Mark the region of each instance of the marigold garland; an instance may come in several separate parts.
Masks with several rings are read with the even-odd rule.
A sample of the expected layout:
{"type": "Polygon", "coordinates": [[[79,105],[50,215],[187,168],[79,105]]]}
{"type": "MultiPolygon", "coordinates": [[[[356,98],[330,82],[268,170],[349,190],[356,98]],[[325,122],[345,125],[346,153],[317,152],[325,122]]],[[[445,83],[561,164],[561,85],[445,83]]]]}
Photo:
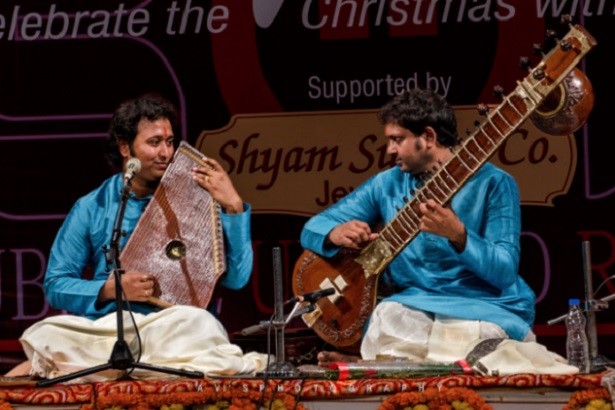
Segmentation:
{"type": "Polygon", "coordinates": [[[492,407],[486,403],[483,397],[471,389],[458,387],[459,388],[429,388],[423,391],[409,392],[398,393],[385,399],[378,410],[452,410],[492,410],[492,407]]]}
{"type": "MultiPolygon", "coordinates": [[[[216,392],[213,388],[197,392],[191,392],[156,394],[116,394],[106,397],[99,397],[96,403],[83,404],[79,410],[243,410],[258,410],[258,405],[275,410],[305,410],[304,406],[296,401],[294,397],[286,393],[265,393],[264,398],[261,392],[234,389],[216,392]],[[272,396],[273,402],[270,407],[272,396]]],[[[391,395],[383,401],[378,410],[493,410],[477,392],[467,388],[458,387],[454,388],[429,388],[424,391],[404,392],[391,395]]],[[[610,394],[606,388],[579,390],[573,393],[563,410],[613,410],[610,394]]],[[[13,405],[0,398],[0,410],[14,410],[13,405]]]]}
{"type": "Polygon", "coordinates": [[[611,403],[612,398],[606,388],[600,388],[596,389],[587,389],[574,392],[571,396],[568,403],[564,406],[563,410],[591,409],[598,410],[613,410],[613,407],[611,403]]]}
{"type": "Polygon", "coordinates": [[[81,406],[80,410],[186,410],[186,405],[195,410],[257,410],[262,401],[263,407],[275,410],[305,410],[302,404],[296,402],[294,397],[286,393],[279,393],[273,394],[266,392],[263,398],[263,393],[254,391],[245,391],[241,389],[235,389],[219,391],[209,388],[199,392],[190,392],[155,394],[115,394],[108,396],[98,397],[95,404],[88,404],[81,406]],[[270,402],[273,395],[273,403],[270,402]]]}
{"type": "Polygon", "coordinates": [[[2,399],[0,399],[0,410],[13,410],[13,406],[9,403],[2,399]]]}

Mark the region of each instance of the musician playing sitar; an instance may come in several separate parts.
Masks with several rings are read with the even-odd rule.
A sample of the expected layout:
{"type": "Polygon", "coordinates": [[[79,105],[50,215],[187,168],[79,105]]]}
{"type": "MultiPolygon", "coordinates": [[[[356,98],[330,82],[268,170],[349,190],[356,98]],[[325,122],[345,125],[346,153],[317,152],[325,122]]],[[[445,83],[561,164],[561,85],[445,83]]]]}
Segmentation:
{"type": "MultiPolygon", "coordinates": [[[[45,294],[52,307],[68,311],[74,315],[60,315],[47,318],[29,327],[20,339],[29,361],[12,370],[6,376],[31,375],[46,378],[54,378],[106,363],[117,338],[115,278],[112,274],[104,251],[110,242],[126,176],[124,171],[108,178],[97,188],[77,201],[63,223],[52,246],[44,281],[45,294]]],[[[221,323],[204,308],[189,306],[173,306],[162,310],[147,302],[154,292],[154,280],[149,272],[127,271],[120,276],[124,296],[130,303],[140,335],[141,347],[137,352],[138,341],[131,320],[125,320],[126,339],[136,360],[149,364],[213,374],[248,374],[263,370],[266,365],[266,355],[254,353],[244,354],[238,346],[231,344],[221,323]]],[[[107,158],[113,166],[126,170],[128,161],[137,157],[141,165],[131,181],[122,228],[126,233],[120,240],[121,248],[127,242],[167,169],[180,142],[177,133],[179,125],[177,110],[169,101],[154,93],[123,102],[112,116],[107,143],[107,158]]],[[[250,206],[242,201],[228,175],[216,160],[205,158],[205,165],[186,171],[199,187],[208,191],[221,208],[220,216],[226,249],[226,273],[219,279],[222,285],[231,289],[238,289],[246,285],[251,275],[253,259],[250,230],[250,206]]],[[[114,369],[104,372],[91,374],[88,380],[102,380],[121,376],[123,372],[114,369]]],[[[156,373],[141,371],[140,376],[150,376],[156,373]]],[[[195,208],[194,212],[206,212],[195,208]]]]}
{"type": "MultiPolygon", "coordinates": [[[[419,206],[420,232],[392,261],[379,277],[379,287],[390,291],[375,307],[362,335],[360,351],[362,359],[371,360],[384,356],[402,357],[421,362],[449,362],[465,358],[469,348],[479,339],[509,338],[521,341],[536,341],[532,328],[535,314],[534,293],[518,273],[520,250],[520,198],[517,185],[513,177],[490,163],[485,163],[456,193],[449,204],[442,205],[432,199],[425,199],[419,206]]],[[[338,202],[311,218],[302,229],[301,242],[303,247],[325,257],[334,257],[342,247],[361,248],[378,237],[375,227],[389,222],[429,178],[431,173],[451,159],[460,143],[454,111],[443,97],[429,90],[413,89],[394,98],[381,109],[379,115],[388,143],[387,152],[395,157],[396,166],[373,176],[338,202]]],[[[324,351],[318,355],[319,364],[350,359],[340,353],[324,351]]]]}

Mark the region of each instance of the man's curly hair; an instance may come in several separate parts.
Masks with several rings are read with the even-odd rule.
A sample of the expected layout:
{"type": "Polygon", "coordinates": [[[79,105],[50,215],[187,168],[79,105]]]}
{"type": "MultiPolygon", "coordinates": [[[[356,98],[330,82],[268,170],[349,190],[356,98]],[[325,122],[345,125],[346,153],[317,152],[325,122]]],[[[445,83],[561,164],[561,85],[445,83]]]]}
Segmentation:
{"type": "Polygon", "coordinates": [[[459,144],[461,140],[458,135],[456,117],[452,108],[442,96],[429,89],[414,88],[395,97],[381,108],[379,115],[379,119],[382,124],[395,124],[407,129],[416,135],[421,135],[427,126],[433,127],[437,135],[437,141],[444,146],[451,147],[459,144]]]}
{"type": "MultiPolygon", "coordinates": [[[[174,134],[177,134],[177,128],[179,125],[179,118],[178,113],[174,105],[160,95],[155,93],[149,93],[139,97],[122,102],[115,111],[112,117],[106,142],[105,157],[111,166],[121,168],[122,166],[122,158],[119,151],[119,141],[123,141],[127,142],[132,152],[133,143],[138,131],[138,123],[144,118],[150,121],[155,121],[159,119],[168,119],[172,127],[174,134]]],[[[174,140],[175,149],[179,144],[179,137],[174,140]]]]}

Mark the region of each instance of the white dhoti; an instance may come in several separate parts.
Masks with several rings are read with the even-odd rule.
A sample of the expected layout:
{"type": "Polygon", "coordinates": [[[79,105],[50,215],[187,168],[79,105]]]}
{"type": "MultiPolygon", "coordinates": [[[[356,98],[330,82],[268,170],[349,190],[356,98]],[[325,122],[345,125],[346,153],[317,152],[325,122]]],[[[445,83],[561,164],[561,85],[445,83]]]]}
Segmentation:
{"type": "Polygon", "coordinates": [[[433,362],[450,363],[467,358],[476,352],[475,348],[484,342],[492,346],[473,358],[473,370],[478,373],[494,375],[506,375],[522,373],[543,374],[573,374],[579,372],[576,367],[568,365],[566,359],[555,353],[548,351],[546,347],[536,342],[536,337],[531,331],[523,341],[511,340],[502,328],[492,322],[453,319],[436,315],[433,317],[423,312],[411,309],[395,302],[381,302],[374,310],[367,330],[362,340],[361,355],[364,360],[374,360],[379,356],[389,356],[408,359],[418,363],[428,363],[433,362]]]}
{"type": "MultiPolygon", "coordinates": [[[[453,362],[464,359],[474,345],[480,340],[500,338],[508,338],[506,332],[499,326],[491,322],[455,319],[438,315],[433,316],[417,310],[411,309],[397,302],[381,302],[375,307],[361,345],[361,355],[364,360],[373,360],[380,356],[388,356],[406,358],[416,362],[453,362]]],[[[531,333],[525,338],[529,341],[535,341],[535,334],[531,333]]]]}
{"type": "MultiPolygon", "coordinates": [[[[206,375],[248,375],[264,370],[267,365],[267,355],[254,352],[244,354],[239,346],[230,343],[227,333],[220,322],[205,309],[187,306],[176,306],[146,315],[133,313],[141,342],[140,353],[136,332],[128,312],[124,312],[124,338],[136,360],[149,365],[202,372],[206,375]]],[[[90,320],[82,317],[65,315],[49,317],[33,325],[25,331],[20,340],[32,366],[31,374],[46,378],[53,378],[108,363],[117,340],[117,319],[116,312],[96,320],[90,320]]],[[[70,382],[100,381],[119,378],[125,374],[124,370],[110,369],[102,372],[96,372],[70,382]]],[[[167,374],[147,369],[135,369],[130,377],[141,378],[161,377],[167,374]]]]}

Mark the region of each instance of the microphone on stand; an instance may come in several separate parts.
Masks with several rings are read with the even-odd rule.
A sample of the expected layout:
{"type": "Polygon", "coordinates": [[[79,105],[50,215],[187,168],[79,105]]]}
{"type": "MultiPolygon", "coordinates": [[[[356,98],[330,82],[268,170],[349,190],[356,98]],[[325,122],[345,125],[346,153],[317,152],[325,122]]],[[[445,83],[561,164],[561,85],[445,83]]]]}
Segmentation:
{"type": "Polygon", "coordinates": [[[298,302],[306,302],[313,303],[320,299],[320,298],[332,295],[335,293],[335,288],[331,287],[327,288],[293,297],[286,301],[285,304],[293,303],[298,302]]]}
{"type": "MultiPolygon", "coordinates": [[[[296,305],[293,309],[287,316],[285,320],[284,319],[284,324],[288,324],[290,320],[296,317],[308,313],[312,312],[317,309],[315,304],[310,304],[306,306],[301,307],[301,303],[298,301],[296,305]]],[[[240,335],[246,336],[265,330],[274,325],[271,321],[261,321],[259,324],[253,325],[240,330],[240,335]]]]}
{"type": "Polygon", "coordinates": [[[245,328],[240,331],[240,334],[244,336],[250,335],[259,331],[267,329],[270,325],[270,321],[263,321],[258,324],[250,326],[245,328]]]}
{"type": "Polygon", "coordinates": [[[123,180],[124,186],[129,185],[133,177],[140,171],[141,167],[141,163],[139,159],[134,157],[127,161],[126,166],[126,170],[124,174],[123,180]]]}
{"type": "Polygon", "coordinates": [[[288,315],[285,321],[285,324],[287,324],[294,318],[315,311],[317,307],[317,305],[313,303],[303,306],[302,302],[296,302],[296,304],[288,315]]]}

